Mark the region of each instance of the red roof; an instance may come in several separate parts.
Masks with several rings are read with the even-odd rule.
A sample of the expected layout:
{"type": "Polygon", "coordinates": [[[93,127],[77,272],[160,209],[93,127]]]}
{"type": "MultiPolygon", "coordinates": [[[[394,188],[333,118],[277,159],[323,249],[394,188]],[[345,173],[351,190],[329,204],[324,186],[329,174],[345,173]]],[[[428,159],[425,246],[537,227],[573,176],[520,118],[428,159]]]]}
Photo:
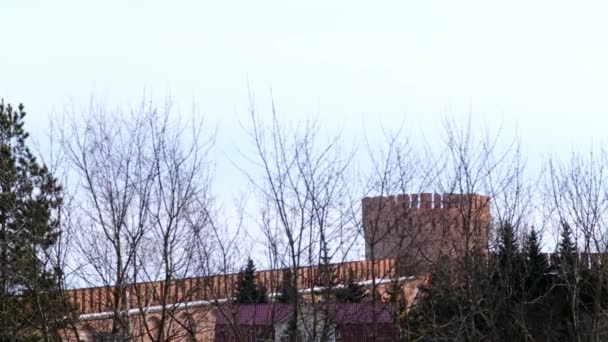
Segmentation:
{"type": "MultiPolygon", "coordinates": [[[[227,324],[231,321],[238,325],[253,325],[257,326],[266,325],[273,325],[287,316],[292,312],[293,308],[292,304],[271,303],[266,304],[243,304],[231,306],[225,306],[217,314],[217,319],[216,324],[227,324]]],[[[358,324],[373,323],[375,318],[377,323],[388,323],[393,321],[390,303],[376,303],[375,308],[373,303],[366,302],[364,303],[335,303],[319,306],[319,311],[327,313],[330,320],[337,324],[358,324]]]]}
{"type": "Polygon", "coordinates": [[[374,308],[373,303],[367,302],[362,303],[342,303],[328,304],[326,309],[331,321],[337,324],[357,324],[374,323],[374,319],[378,323],[389,323],[393,321],[393,317],[390,304],[385,302],[377,302],[374,308]]]}
{"type": "Polygon", "coordinates": [[[277,303],[269,303],[267,304],[242,304],[231,306],[223,306],[216,315],[217,317],[216,324],[227,324],[231,321],[238,325],[273,325],[290,314],[293,308],[292,305],[277,303]]]}

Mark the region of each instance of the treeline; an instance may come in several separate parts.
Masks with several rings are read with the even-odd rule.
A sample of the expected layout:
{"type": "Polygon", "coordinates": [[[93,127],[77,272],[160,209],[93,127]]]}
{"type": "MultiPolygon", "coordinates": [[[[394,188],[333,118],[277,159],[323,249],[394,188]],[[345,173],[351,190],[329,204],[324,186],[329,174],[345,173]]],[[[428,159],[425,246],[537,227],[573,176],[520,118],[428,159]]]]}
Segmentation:
{"type": "Polygon", "coordinates": [[[580,253],[568,223],[560,227],[561,235],[556,252],[552,254],[541,253],[539,237],[534,229],[518,238],[512,225],[504,224],[499,227],[499,236],[496,250],[489,255],[472,255],[470,268],[460,269],[450,268],[447,260],[434,267],[427,285],[423,287],[418,301],[410,312],[404,315],[400,322],[404,340],[513,341],[602,341],[608,338],[608,322],[606,318],[608,281],[605,276],[608,255],[580,253]]]}

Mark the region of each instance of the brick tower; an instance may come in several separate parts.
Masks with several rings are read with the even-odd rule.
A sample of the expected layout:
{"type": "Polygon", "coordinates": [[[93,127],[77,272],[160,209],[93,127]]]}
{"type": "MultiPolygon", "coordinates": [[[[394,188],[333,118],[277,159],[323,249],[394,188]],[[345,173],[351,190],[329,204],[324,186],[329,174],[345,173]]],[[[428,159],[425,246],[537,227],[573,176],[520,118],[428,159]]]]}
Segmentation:
{"type": "Polygon", "coordinates": [[[490,197],[474,194],[440,194],[422,193],[420,194],[406,194],[384,197],[367,197],[362,200],[362,214],[367,260],[376,260],[388,257],[398,259],[400,266],[400,272],[411,275],[428,270],[442,255],[451,260],[456,260],[468,250],[487,253],[488,231],[490,220],[490,197]]]}

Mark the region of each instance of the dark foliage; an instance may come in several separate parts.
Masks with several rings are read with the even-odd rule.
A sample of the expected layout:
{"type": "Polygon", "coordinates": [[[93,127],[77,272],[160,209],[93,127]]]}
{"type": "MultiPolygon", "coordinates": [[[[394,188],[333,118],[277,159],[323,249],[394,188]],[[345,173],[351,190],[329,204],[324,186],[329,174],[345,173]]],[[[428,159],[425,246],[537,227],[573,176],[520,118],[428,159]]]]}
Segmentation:
{"type": "Polygon", "coordinates": [[[524,246],[525,268],[525,280],[526,298],[528,301],[532,301],[542,296],[547,291],[547,283],[545,275],[548,270],[547,257],[541,253],[541,248],[539,238],[536,231],[533,226],[528,234],[524,246]]]}
{"type": "Polygon", "coordinates": [[[558,255],[557,262],[564,275],[572,271],[575,266],[577,257],[577,247],[573,239],[573,234],[570,225],[566,223],[562,223],[562,228],[560,232],[560,240],[557,251],[558,255]]]}
{"type": "Polygon", "coordinates": [[[236,292],[234,295],[236,302],[241,304],[260,303],[267,303],[267,292],[266,288],[256,285],[255,272],[256,271],[254,263],[252,259],[248,258],[245,268],[240,271],[238,275],[236,287],[236,292]]]}
{"type": "Polygon", "coordinates": [[[499,239],[496,251],[487,258],[471,259],[473,265],[466,269],[459,265],[451,266],[447,258],[437,263],[431,272],[430,280],[423,289],[419,301],[408,313],[407,324],[400,327],[406,331],[407,340],[520,341],[587,341],[606,340],[608,336],[608,321],[603,314],[608,308],[608,281],[605,276],[606,254],[589,255],[578,252],[571,227],[566,224],[562,225],[556,256],[552,258],[552,266],[548,264],[549,257],[541,253],[540,236],[533,227],[524,237],[523,243],[519,243],[513,225],[503,224],[499,227],[499,239]]]}
{"type": "Polygon", "coordinates": [[[290,268],[284,268],[283,271],[280,290],[278,295],[276,299],[278,303],[295,303],[297,295],[297,290],[294,286],[293,280],[293,276],[292,272],[290,268]]]}
{"type": "Polygon", "coordinates": [[[366,286],[356,283],[354,273],[352,269],[349,269],[349,273],[347,281],[342,287],[337,287],[334,292],[335,301],[343,303],[358,303],[363,301],[367,298],[365,287],[366,286]]]}
{"type": "Polygon", "coordinates": [[[59,228],[58,211],[62,203],[61,188],[48,168],[38,162],[26,144],[29,135],[24,128],[24,120],[26,113],[22,104],[16,109],[1,102],[0,107],[0,340],[41,339],[50,340],[54,331],[61,326],[66,315],[67,305],[62,297],[59,284],[62,270],[51,262],[50,248],[56,243],[60,233],[59,228]]]}

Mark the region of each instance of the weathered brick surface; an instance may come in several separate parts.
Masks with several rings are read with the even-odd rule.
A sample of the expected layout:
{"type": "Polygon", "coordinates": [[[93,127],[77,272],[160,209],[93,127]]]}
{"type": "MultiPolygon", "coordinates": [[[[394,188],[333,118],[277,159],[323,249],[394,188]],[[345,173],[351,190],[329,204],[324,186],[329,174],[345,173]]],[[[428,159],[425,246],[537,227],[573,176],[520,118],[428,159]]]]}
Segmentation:
{"type": "Polygon", "coordinates": [[[482,252],[487,253],[488,226],[490,222],[490,197],[474,194],[441,194],[421,193],[382,197],[369,197],[362,200],[362,215],[366,245],[366,259],[371,260],[386,258],[394,258],[398,260],[401,273],[417,274],[426,270],[442,255],[455,259],[476,248],[482,252]]]}
{"type": "MultiPolygon", "coordinates": [[[[164,281],[141,283],[127,287],[130,308],[159,305],[163,302],[168,304],[201,300],[211,300],[230,297],[235,292],[237,273],[224,275],[179,279],[170,282],[166,296],[166,301],[161,300],[165,294],[165,285],[164,281]]],[[[356,281],[370,280],[373,276],[377,279],[389,279],[395,276],[395,262],[391,259],[380,259],[373,263],[368,260],[346,262],[334,265],[335,282],[340,283],[345,283],[351,269],[356,281]]],[[[78,305],[81,313],[97,313],[111,310],[117,289],[113,287],[94,287],[90,288],[75,289],[67,291],[68,298],[74,303],[78,305]]],[[[271,292],[277,291],[282,281],[283,270],[267,270],[256,272],[256,283],[263,285],[271,292]]],[[[299,289],[306,289],[318,284],[320,280],[318,267],[301,267],[298,271],[299,289]]]]}

